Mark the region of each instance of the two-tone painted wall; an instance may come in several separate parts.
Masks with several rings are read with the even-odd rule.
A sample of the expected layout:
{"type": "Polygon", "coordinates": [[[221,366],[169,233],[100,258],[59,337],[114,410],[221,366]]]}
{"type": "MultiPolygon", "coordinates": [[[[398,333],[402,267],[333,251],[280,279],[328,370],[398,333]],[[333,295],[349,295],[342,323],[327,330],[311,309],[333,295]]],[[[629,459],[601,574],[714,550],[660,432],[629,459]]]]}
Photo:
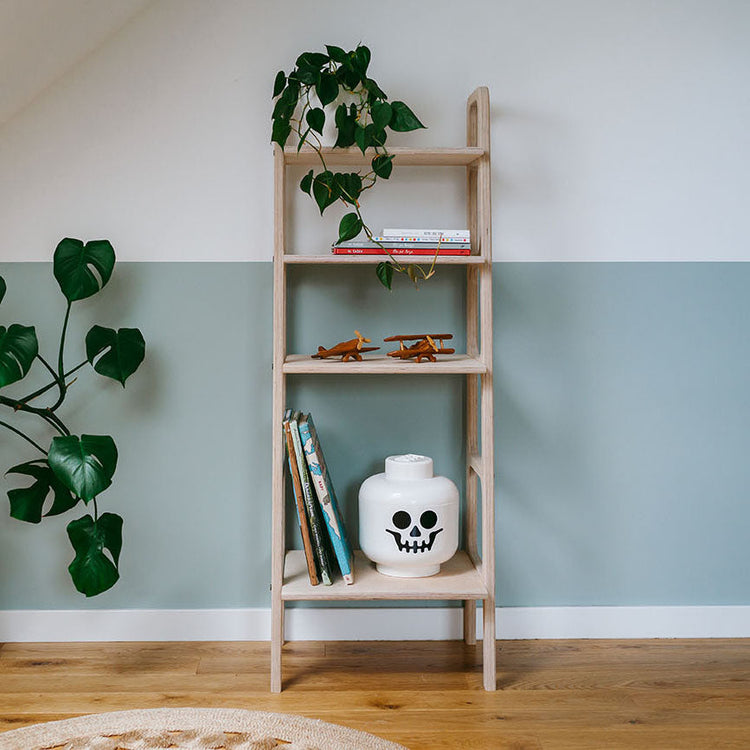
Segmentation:
{"type": "MultiPolygon", "coordinates": [[[[527,614],[518,635],[569,631],[539,628],[533,612],[551,622],[562,612],[608,612],[596,634],[610,634],[610,606],[642,618],[642,633],[676,635],[687,611],[709,623],[699,634],[725,634],[720,624],[733,617],[733,634],[750,634],[747,538],[750,534],[748,431],[750,423],[749,260],[750,104],[746,95],[750,9],[745,2],[586,0],[451,3],[385,0],[367,21],[346,3],[155,0],[0,126],[0,274],[9,282],[0,322],[36,323],[44,344],[52,346],[62,308],[48,260],[61,237],[110,238],[121,261],[102,295],[79,305],[72,324],[80,339],[91,323],[141,327],[148,342],[147,361],[126,387],[82,376],[67,412],[78,431],[112,433],[121,451],[117,475],[100,502],[126,517],[121,580],[111,592],[88,602],[73,591],[65,570],[71,556],[61,518],[31,528],[0,514],[0,630],[6,639],[22,638],[43,609],[77,619],[116,609],[107,634],[158,637],[168,612],[235,614],[231,636],[263,635],[269,603],[272,168],[269,138],[270,90],[275,71],[291,67],[298,53],[328,43],[372,48],[371,74],[392,97],[410,103],[429,130],[393,138],[396,144],[461,145],[467,95],[478,85],[489,85],[492,101],[494,245],[498,604],[527,614]],[[681,616],[650,627],[664,607],[678,607],[681,616]]],[[[291,384],[295,406],[313,411],[354,531],[357,485],[388,453],[412,450],[432,454],[440,471],[461,480],[461,379],[315,379],[291,384]]],[[[364,329],[373,339],[407,328],[460,330],[463,293],[459,271],[447,269],[417,292],[400,282],[392,295],[380,289],[370,269],[292,275],[291,349],[304,352],[364,329]]],[[[401,171],[369,204],[372,224],[462,225],[462,175],[449,169],[440,185],[418,169],[401,171]]],[[[304,196],[294,199],[293,243],[305,251],[329,243],[335,218],[322,222],[304,196]]],[[[30,456],[13,434],[1,432],[2,470],[30,456]]],[[[181,630],[183,621],[163,633],[228,636],[226,630],[181,630]]],[[[73,335],[71,362],[83,348],[73,335]]],[[[583,624],[569,634],[592,634],[583,624]]]]}

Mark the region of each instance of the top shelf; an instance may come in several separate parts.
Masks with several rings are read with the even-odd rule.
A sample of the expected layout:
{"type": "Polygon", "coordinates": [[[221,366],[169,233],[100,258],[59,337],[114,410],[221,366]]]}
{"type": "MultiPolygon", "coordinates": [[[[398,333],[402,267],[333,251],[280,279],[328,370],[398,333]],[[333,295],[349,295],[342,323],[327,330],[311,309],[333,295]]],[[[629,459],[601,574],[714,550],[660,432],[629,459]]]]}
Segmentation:
{"type": "MultiPolygon", "coordinates": [[[[483,157],[486,152],[482,147],[434,148],[421,148],[393,147],[388,149],[388,155],[394,156],[394,164],[401,166],[469,166],[483,157]]],[[[327,162],[343,165],[368,166],[376,153],[373,149],[367,149],[363,155],[359,148],[354,147],[342,149],[338,148],[326,147],[320,150],[327,162]]],[[[314,149],[304,148],[298,152],[292,149],[284,149],[284,161],[287,166],[314,166],[320,163],[318,154],[314,149]]]]}

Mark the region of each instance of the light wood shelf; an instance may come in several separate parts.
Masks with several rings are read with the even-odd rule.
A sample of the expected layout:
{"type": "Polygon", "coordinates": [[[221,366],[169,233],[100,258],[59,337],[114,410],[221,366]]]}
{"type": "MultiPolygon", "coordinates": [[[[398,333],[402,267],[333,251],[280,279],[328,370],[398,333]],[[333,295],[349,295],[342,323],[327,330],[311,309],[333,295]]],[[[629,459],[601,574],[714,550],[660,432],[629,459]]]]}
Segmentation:
{"type": "MultiPolygon", "coordinates": [[[[283,259],[283,264],[308,264],[312,265],[333,264],[341,265],[374,264],[389,260],[388,256],[382,255],[335,255],[331,253],[326,255],[284,254],[283,259]]],[[[487,262],[485,258],[480,255],[472,255],[468,256],[437,256],[436,265],[481,265],[487,262]]],[[[419,256],[407,255],[396,255],[396,259],[403,264],[416,263],[428,267],[432,262],[434,256],[430,255],[419,256]]]]}
{"type": "MultiPolygon", "coordinates": [[[[486,150],[480,147],[432,148],[388,147],[388,154],[394,156],[394,166],[470,166],[487,154],[486,150]]],[[[321,150],[327,163],[349,166],[368,166],[376,153],[373,149],[366,149],[364,155],[359,148],[354,147],[343,149],[326,147],[321,150]]],[[[309,148],[303,148],[298,152],[292,149],[285,149],[283,155],[285,164],[291,166],[318,166],[320,162],[317,152],[309,148]]]]}
{"type": "Polygon", "coordinates": [[[351,361],[345,362],[335,359],[314,359],[308,354],[287,355],[283,365],[283,373],[288,374],[393,374],[405,375],[444,374],[482,374],[487,372],[487,366],[481,359],[464,355],[444,355],[435,363],[425,361],[418,363],[413,360],[402,360],[385,356],[371,356],[365,355],[362,361],[351,361]]]}
{"type": "MultiPolygon", "coordinates": [[[[482,601],[483,675],[485,690],[496,690],[493,414],[492,361],[492,277],[490,131],[489,91],[481,86],[467,100],[467,146],[456,148],[391,148],[395,166],[464,167],[466,174],[466,224],[471,233],[473,256],[438,256],[437,264],[463,266],[466,278],[466,353],[441,357],[435,363],[398,360],[384,355],[385,350],[366,356],[362,363],[312,359],[309,354],[290,354],[287,350],[287,306],[294,303],[287,295],[289,266],[336,266],[380,263],[388,256],[346,256],[293,254],[287,246],[287,192],[296,182],[287,176],[289,166],[317,167],[319,158],[313,149],[283,150],[274,146],[274,309],[272,474],[271,691],[282,690],[282,650],[286,601],[440,600],[461,600],[463,607],[464,641],[475,645],[477,602],[482,601]],[[322,374],[349,375],[375,374],[392,375],[457,375],[466,378],[465,441],[466,464],[462,550],[442,566],[439,574],[427,578],[403,579],[382,575],[358,550],[355,554],[354,584],[346,585],[340,578],[330,586],[310,586],[303,551],[286,549],[285,443],[282,433],[282,416],[286,405],[287,378],[322,374]]],[[[375,153],[352,148],[323,150],[327,163],[367,168],[375,153]]],[[[432,256],[397,256],[402,262],[432,263],[432,256]]],[[[354,530],[349,529],[349,538],[356,539],[354,530]]]]}
{"type": "Polygon", "coordinates": [[[360,550],[354,551],[354,584],[349,585],[339,578],[329,586],[321,585],[310,586],[303,550],[291,550],[286,553],[284,571],[284,581],[281,594],[284,601],[303,600],[462,600],[470,599],[481,600],[487,596],[487,589],[481,575],[465,551],[460,551],[450,560],[442,565],[440,572],[436,575],[424,578],[398,578],[381,574],[376,569],[374,563],[368,560],[360,550]]]}

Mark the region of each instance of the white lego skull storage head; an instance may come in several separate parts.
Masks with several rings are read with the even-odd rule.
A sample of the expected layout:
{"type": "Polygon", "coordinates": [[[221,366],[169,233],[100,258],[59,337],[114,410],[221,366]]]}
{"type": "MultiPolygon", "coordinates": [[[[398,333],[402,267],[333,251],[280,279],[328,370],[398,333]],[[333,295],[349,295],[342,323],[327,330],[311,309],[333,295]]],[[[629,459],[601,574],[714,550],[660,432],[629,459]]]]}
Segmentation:
{"type": "Polygon", "coordinates": [[[403,577],[420,577],[433,575],[439,572],[440,566],[454,555],[458,545],[458,492],[455,484],[445,477],[433,476],[433,463],[431,458],[412,454],[388,457],[385,462],[385,472],[370,477],[361,485],[359,493],[359,529],[360,545],[365,555],[375,563],[379,572],[389,575],[403,577]]]}

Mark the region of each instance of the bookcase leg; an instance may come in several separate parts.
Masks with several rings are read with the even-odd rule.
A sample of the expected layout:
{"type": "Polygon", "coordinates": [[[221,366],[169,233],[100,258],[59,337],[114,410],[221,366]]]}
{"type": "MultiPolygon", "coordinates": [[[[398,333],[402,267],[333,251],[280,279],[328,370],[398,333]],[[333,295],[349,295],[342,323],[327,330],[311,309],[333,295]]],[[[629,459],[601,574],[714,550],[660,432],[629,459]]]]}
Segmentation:
{"type": "Polygon", "coordinates": [[[283,602],[275,602],[272,608],[271,639],[271,693],[280,693],[282,688],[282,673],[281,668],[284,622],[284,607],[283,602]]]}
{"type": "Polygon", "coordinates": [[[496,649],[495,626],[495,604],[493,598],[483,600],[483,666],[484,688],[487,691],[496,691],[496,649]]]}
{"type": "Polygon", "coordinates": [[[463,605],[463,634],[464,640],[467,645],[476,645],[476,600],[464,600],[463,605]]]}

